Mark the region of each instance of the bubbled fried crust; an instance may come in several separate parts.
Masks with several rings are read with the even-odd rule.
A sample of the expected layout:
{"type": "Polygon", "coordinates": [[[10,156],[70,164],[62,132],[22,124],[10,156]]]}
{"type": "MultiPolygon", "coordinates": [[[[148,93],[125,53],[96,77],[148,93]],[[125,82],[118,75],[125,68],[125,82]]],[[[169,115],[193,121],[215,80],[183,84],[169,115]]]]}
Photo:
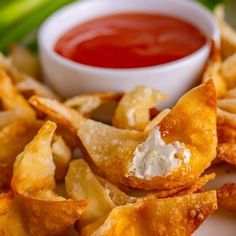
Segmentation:
{"type": "Polygon", "coordinates": [[[232,183],[230,184],[226,184],[218,190],[217,191],[217,198],[219,206],[229,210],[236,211],[236,184],[232,183]]]}
{"type": "Polygon", "coordinates": [[[82,229],[81,236],[87,236],[91,235],[98,236],[159,236],[190,236],[208,216],[211,213],[217,208],[216,194],[215,191],[193,194],[178,197],[161,199],[157,199],[153,196],[142,199],[136,203],[114,208],[103,222],[98,222],[98,225],[89,225],[82,229]]]}
{"type": "Polygon", "coordinates": [[[220,120],[218,120],[217,130],[218,134],[218,139],[217,154],[217,158],[221,160],[229,163],[233,165],[236,165],[236,128],[220,120]]]}
{"type": "Polygon", "coordinates": [[[185,145],[191,152],[191,158],[189,164],[190,168],[185,168],[184,166],[174,173],[166,177],[156,177],[149,183],[142,183],[142,180],[137,181],[133,178],[129,179],[131,187],[140,187],[140,181],[142,186],[146,185],[145,187],[147,190],[151,186],[160,189],[170,189],[174,187],[187,185],[197,179],[208,166],[210,166],[211,162],[216,156],[216,147],[217,143],[216,130],[216,94],[213,81],[209,80],[202,85],[191,90],[182,97],[172,109],[170,113],[160,122],[160,129],[162,136],[166,143],[172,142],[177,140],[185,145]]]}
{"type": "Polygon", "coordinates": [[[224,144],[219,144],[217,148],[217,156],[220,160],[230,163],[228,164],[236,165],[236,143],[222,143],[224,144]]]}

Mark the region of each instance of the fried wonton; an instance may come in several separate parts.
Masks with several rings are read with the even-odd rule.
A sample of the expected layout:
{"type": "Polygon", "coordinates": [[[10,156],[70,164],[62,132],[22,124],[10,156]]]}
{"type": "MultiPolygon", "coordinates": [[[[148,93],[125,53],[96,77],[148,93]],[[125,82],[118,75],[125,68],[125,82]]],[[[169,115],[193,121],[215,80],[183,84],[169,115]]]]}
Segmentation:
{"type": "Polygon", "coordinates": [[[222,186],[218,191],[217,189],[217,198],[219,206],[229,210],[236,211],[236,184],[232,183],[230,184],[226,184],[222,186]]]}
{"type": "Polygon", "coordinates": [[[153,196],[142,199],[133,204],[128,204],[114,208],[106,218],[103,218],[98,221],[83,228],[80,235],[85,236],[93,235],[94,236],[120,236],[118,235],[127,236],[162,236],[164,235],[169,236],[173,235],[180,236],[190,236],[200,225],[207,217],[211,213],[217,208],[217,203],[215,190],[210,192],[200,193],[179,197],[159,199],[153,196]]]}
{"type": "Polygon", "coordinates": [[[1,52],[0,54],[0,68],[6,71],[9,75],[13,77],[15,82],[23,80],[28,77],[26,74],[19,72],[19,71],[13,64],[11,59],[7,57],[5,57],[1,52]]]}
{"type": "Polygon", "coordinates": [[[76,110],[81,114],[87,117],[91,117],[93,111],[97,109],[102,104],[107,101],[119,101],[123,95],[124,94],[118,93],[109,92],[105,92],[103,93],[99,93],[80,95],[76,96],[69,99],[65,101],[65,105],[75,109],[76,110]]]}
{"type": "Polygon", "coordinates": [[[154,127],[159,125],[162,120],[168,115],[171,110],[172,109],[167,108],[163,110],[158,114],[149,122],[145,128],[144,132],[145,131],[151,131],[154,127]]]}
{"type": "Polygon", "coordinates": [[[100,106],[102,102],[100,98],[96,96],[88,95],[81,95],[79,96],[73,97],[65,101],[65,105],[66,105],[75,109],[81,114],[87,117],[90,117],[92,112],[100,106]]]}
{"type": "Polygon", "coordinates": [[[225,17],[225,11],[223,5],[220,5],[216,7],[214,12],[218,25],[220,29],[221,35],[221,50],[223,58],[226,58],[236,52],[236,31],[226,22],[225,17]]]}
{"type": "Polygon", "coordinates": [[[72,154],[70,149],[67,145],[61,136],[58,136],[54,135],[54,138],[52,144],[53,161],[54,161],[56,167],[55,174],[55,179],[59,181],[65,180],[64,179],[65,175],[66,175],[69,164],[70,160],[71,162],[72,154]]]}
{"type": "Polygon", "coordinates": [[[10,180],[12,171],[12,166],[14,162],[17,155],[22,151],[24,147],[34,136],[37,132],[41,125],[41,122],[36,120],[35,112],[28,103],[25,99],[16,89],[12,82],[10,77],[2,70],[0,70],[0,98],[1,102],[0,109],[0,143],[1,147],[0,152],[0,187],[4,186],[8,184],[10,180]]]}
{"type": "Polygon", "coordinates": [[[188,149],[191,156],[187,163],[182,162],[181,166],[169,174],[164,176],[157,175],[149,179],[137,177],[135,171],[130,172],[129,169],[134,157],[134,152],[137,146],[146,140],[149,134],[148,132],[140,132],[132,130],[127,130],[119,129],[91,120],[84,118],[71,109],[68,108],[56,101],[35,97],[30,99],[31,104],[42,111],[53,116],[57,121],[68,125],[73,130],[78,130],[78,135],[90,157],[102,176],[115,184],[144,189],[171,189],[180,186],[188,185],[198,178],[209,165],[216,155],[216,146],[217,142],[216,131],[216,96],[213,82],[210,80],[187,93],[182,97],[171,111],[160,123],[160,130],[161,136],[166,144],[177,141],[183,143],[186,149],[188,149]]]}
{"type": "Polygon", "coordinates": [[[236,86],[235,88],[228,90],[226,95],[224,96],[227,98],[236,98],[236,86]]]}
{"type": "Polygon", "coordinates": [[[226,143],[222,143],[218,144],[217,149],[217,158],[222,161],[224,161],[230,164],[235,165],[236,165],[236,143],[234,142],[230,142],[226,143]]]}
{"type": "Polygon", "coordinates": [[[80,159],[81,160],[76,160],[71,162],[65,181],[67,193],[70,198],[75,200],[82,199],[88,199],[88,206],[85,211],[80,220],[80,225],[85,225],[92,222],[96,221],[100,217],[109,213],[115,206],[107,191],[106,192],[104,188],[96,177],[92,172],[87,164],[84,160],[80,159]]]}
{"type": "Polygon", "coordinates": [[[56,127],[55,123],[48,121],[42,127],[32,141],[26,145],[24,151],[18,155],[17,159],[14,165],[13,177],[11,183],[12,189],[19,199],[20,202],[23,206],[23,212],[28,231],[32,235],[57,235],[64,232],[69,227],[80,217],[87,204],[85,200],[76,200],[66,199],[60,196],[55,193],[55,181],[54,177],[55,171],[55,165],[53,161],[53,157],[51,144],[56,127]]]}
{"type": "Polygon", "coordinates": [[[211,174],[205,175],[202,177],[201,177],[194,182],[189,185],[190,186],[184,187],[180,186],[182,187],[175,188],[168,190],[164,190],[154,193],[157,198],[163,198],[177,196],[181,196],[191,194],[202,190],[203,186],[207,183],[215,178],[215,174],[213,173],[211,174]]]}
{"type": "Polygon", "coordinates": [[[133,157],[133,153],[138,144],[147,138],[144,133],[138,133],[133,131],[119,130],[90,120],[86,121],[78,131],[78,135],[96,166],[103,172],[105,177],[116,183],[138,188],[153,189],[167,189],[188,184],[198,177],[210,164],[215,157],[216,141],[216,100],[214,87],[212,81],[209,81],[199,87],[194,89],[181,98],[177,104],[168,115],[164,118],[160,124],[160,129],[162,136],[166,143],[177,140],[185,144],[190,151],[192,156],[188,165],[183,164],[180,168],[169,175],[164,177],[157,176],[149,180],[138,178],[133,173],[128,174],[128,169],[133,157]],[[192,117],[199,117],[196,121],[192,117]],[[88,131],[93,129],[93,133],[88,131]]]}
{"type": "Polygon", "coordinates": [[[235,113],[236,115],[236,98],[225,98],[223,99],[219,99],[217,103],[218,107],[225,110],[226,111],[233,113],[235,113]]]}
{"type": "Polygon", "coordinates": [[[32,121],[16,120],[11,123],[7,125],[0,129],[0,183],[0,187],[9,185],[12,174],[13,164],[15,160],[17,155],[22,152],[26,144],[34,137],[41,126],[41,121],[36,121],[38,120],[32,121]]]}
{"type": "Polygon", "coordinates": [[[227,87],[225,79],[222,74],[222,62],[220,52],[218,48],[213,44],[212,45],[212,50],[210,59],[206,68],[203,75],[203,82],[208,81],[206,80],[212,79],[214,83],[216,89],[216,93],[218,97],[222,97],[226,92],[227,87]]]}
{"type": "Polygon", "coordinates": [[[11,76],[11,77],[16,85],[17,89],[24,95],[26,95],[26,97],[32,96],[33,94],[54,99],[59,99],[58,95],[55,94],[50,88],[43,84],[39,82],[29,75],[21,71],[13,64],[12,59],[6,57],[2,54],[0,52],[0,69],[2,69],[6,71],[9,76],[11,76]]]}
{"type": "Polygon", "coordinates": [[[236,54],[236,50],[235,53],[226,59],[224,61],[222,64],[222,69],[221,71],[224,78],[227,84],[228,88],[234,88],[236,85],[236,54]]]}
{"type": "Polygon", "coordinates": [[[61,100],[59,96],[48,87],[45,85],[31,78],[27,78],[25,79],[20,81],[15,84],[17,90],[27,98],[31,97],[32,95],[36,95],[48,98],[54,99],[61,100]]]}
{"type": "Polygon", "coordinates": [[[5,72],[6,71],[0,70],[0,97],[2,110],[11,110],[15,111],[16,116],[15,119],[25,119],[30,120],[35,119],[35,113],[33,109],[31,108],[27,102],[20,93],[18,93],[11,80],[5,72]]]}
{"type": "Polygon", "coordinates": [[[10,53],[10,58],[12,62],[13,65],[20,71],[28,75],[38,79],[40,76],[40,68],[39,64],[38,59],[34,53],[25,47],[22,47],[24,46],[17,44],[15,44],[11,46],[10,53]]]}
{"type": "Polygon", "coordinates": [[[136,199],[127,195],[116,187],[110,183],[106,180],[94,175],[87,163],[84,160],[80,159],[71,162],[65,181],[67,193],[70,198],[75,200],[82,199],[88,199],[88,206],[78,222],[76,227],[82,227],[93,222],[106,215],[117,205],[123,205],[130,202],[134,202],[136,199]]]}
{"type": "Polygon", "coordinates": [[[30,235],[27,230],[24,223],[24,220],[21,209],[18,203],[17,199],[15,199],[13,193],[9,192],[10,193],[4,193],[0,194],[0,235],[5,236],[18,236],[22,235],[26,236],[30,236],[30,235]]]}
{"type": "Polygon", "coordinates": [[[64,105],[56,100],[40,97],[36,96],[32,96],[29,100],[29,103],[40,111],[41,111],[46,114],[55,121],[63,125],[69,129],[74,133],[76,134],[78,129],[80,128],[87,119],[80,114],[75,110],[65,105],[64,105]]]}
{"type": "Polygon", "coordinates": [[[218,138],[217,153],[217,157],[218,159],[229,163],[233,165],[236,165],[236,128],[235,126],[231,126],[229,123],[224,120],[220,120],[222,119],[218,120],[217,128],[218,138]]]}
{"type": "Polygon", "coordinates": [[[136,130],[143,131],[146,126],[150,120],[150,114],[149,110],[157,105],[161,101],[165,99],[165,95],[159,91],[145,86],[137,86],[131,91],[126,93],[121,100],[115,112],[113,119],[113,126],[119,128],[136,130]]]}
{"type": "Polygon", "coordinates": [[[232,90],[230,90],[226,93],[225,98],[218,100],[218,112],[217,129],[218,139],[217,154],[217,158],[222,161],[228,162],[229,164],[236,165],[236,103],[235,92],[233,88],[232,90]]]}
{"type": "Polygon", "coordinates": [[[232,127],[236,127],[236,114],[229,112],[220,108],[218,108],[217,111],[218,123],[226,124],[232,126],[232,127]]]}

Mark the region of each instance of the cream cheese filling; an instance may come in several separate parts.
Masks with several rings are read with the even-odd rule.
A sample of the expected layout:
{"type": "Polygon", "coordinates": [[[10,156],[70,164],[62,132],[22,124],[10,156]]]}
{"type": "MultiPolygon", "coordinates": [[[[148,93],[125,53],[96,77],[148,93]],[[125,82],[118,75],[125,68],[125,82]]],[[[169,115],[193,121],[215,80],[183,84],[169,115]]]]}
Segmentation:
{"type": "Polygon", "coordinates": [[[172,171],[178,168],[184,163],[189,163],[191,156],[190,150],[186,149],[183,144],[178,141],[174,141],[166,144],[162,138],[160,132],[159,127],[153,128],[148,137],[144,142],[138,145],[133,153],[133,158],[132,162],[129,167],[128,172],[128,176],[133,175],[141,179],[146,179],[148,180],[154,177],[159,176],[164,177],[170,175],[172,171]]]}

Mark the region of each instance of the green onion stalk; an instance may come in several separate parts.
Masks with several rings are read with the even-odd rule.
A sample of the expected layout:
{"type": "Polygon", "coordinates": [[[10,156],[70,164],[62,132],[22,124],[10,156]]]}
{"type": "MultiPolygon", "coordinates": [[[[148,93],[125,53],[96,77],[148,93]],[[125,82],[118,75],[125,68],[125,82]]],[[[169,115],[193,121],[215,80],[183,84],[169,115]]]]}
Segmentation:
{"type": "Polygon", "coordinates": [[[65,5],[75,1],[75,0],[21,0],[17,0],[7,1],[3,0],[3,2],[0,2],[0,51],[7,53],[11,44],[18,42],[23,43],[32,48],[36,48],[36,43],[37,31],[40,26],[45,19],[55,11],[65,5]]]}
{"type": "Polygon", "coordinates": [[[216,5],[221,4],[225,4],[227,0],[197,0],[211,10],[213,10],[216,5]]]}

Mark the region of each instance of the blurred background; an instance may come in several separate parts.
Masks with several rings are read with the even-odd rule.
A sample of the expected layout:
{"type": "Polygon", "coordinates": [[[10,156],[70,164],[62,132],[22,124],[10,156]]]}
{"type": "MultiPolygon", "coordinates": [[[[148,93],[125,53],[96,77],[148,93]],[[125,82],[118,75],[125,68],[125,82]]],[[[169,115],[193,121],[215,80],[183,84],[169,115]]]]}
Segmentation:
{"type": "MultiPolygon", "coordinates": [[[[0,0],[0,51],[7,53],[13,43],[18,43],[22,44],[35,51],[37,51],[37,32],[40,26],[44,20],[54,12],[60,8],[68,4],[75,2],[76,0],[17,0],[0,0]]],[[[197,0],[212,11],[217,4],[226,2],[236,5],[236,0],[197,0]]],[[[234,14],[232,10],[232,15],[234,14]]]]}

